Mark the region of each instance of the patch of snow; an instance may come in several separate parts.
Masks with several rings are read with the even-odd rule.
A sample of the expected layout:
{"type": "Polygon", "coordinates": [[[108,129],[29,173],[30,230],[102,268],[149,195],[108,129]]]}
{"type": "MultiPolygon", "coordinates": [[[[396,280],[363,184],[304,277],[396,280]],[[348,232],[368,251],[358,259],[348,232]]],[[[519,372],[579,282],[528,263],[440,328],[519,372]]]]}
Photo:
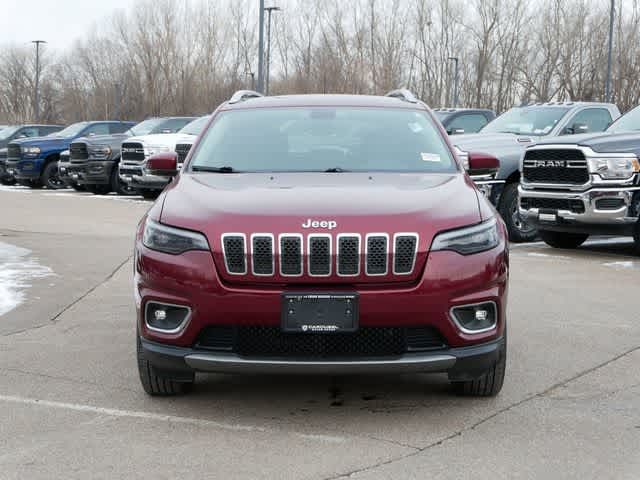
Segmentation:
{"type": "Polygon", "coordinates": [[[633,261],[617,261],[613,262],[604,263],[601,265],[608,267],[622,269],[636,268],[637,267],[637,263],[633,261]]]}
{"type": "Polygon", "coordinates": [[[2,242],[0,242],[0,317],[24,302],[26,295],[25,290],[31,287],[31,281],[34,279],[42,278],[54,275],[53,271],[48,267],[39,264],[37,259],[33,258],[30,250],[2,242]]]}

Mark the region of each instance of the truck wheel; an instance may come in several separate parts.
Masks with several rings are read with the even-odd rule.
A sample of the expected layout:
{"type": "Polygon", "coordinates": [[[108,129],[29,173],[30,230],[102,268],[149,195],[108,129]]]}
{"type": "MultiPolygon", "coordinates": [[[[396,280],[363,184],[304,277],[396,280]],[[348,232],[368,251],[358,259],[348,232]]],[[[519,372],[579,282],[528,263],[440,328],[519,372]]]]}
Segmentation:
{"type": "Polygon", "coordinates": [[[452,382],[453,388],[458,395],[464,396],[487,397],[495,396],[501,391],[504,381],[506,368],[507,350],[507,346],[506,329],[505,331],[505,341],[504,346],[497,361],[492,368],[479,378],[472,380],[456,382],[452,382]]]}
{"type": "Polygon", "coordinates": [[[85,185],[80,185],[74,182],[69,185],[76,191],[81,192],[87,191],[85,190],[87,189],[83,186],[85,185]]]}
{"type": "Polygon", "coordinates": [[[110,182],[111,184],[111,190],[115,192],[119,195],[134,195],[137,193],[135,189],[128,185],[127,183],[120,180],[118,172],[118,165],[116,164],[112,170],[110,182]]]}
{"type": "Polygon", "coordinates": [[[137,362],[140,379],[143,388],[146,393],[153,396],[169,396],[183,394],[193,385],[195,374],[190,381],[182,382],[178,382],[162,376],[157,375],[152,365],[144,357],[139,336],[137,337],[137,362]]]}
{"type": "Polygon", "coordinates": [[[42,184],[49,189],[57,189],[66,188],[66,184],[61,180],[58,174],[58,167],[57,162],[53,161],[46,165],[42,174],[42,184]]]}
{"type": "Polygon", "coordinates": [[[0,184],[10,186],[16,184],[16,180],[12,177],[6,177],[1,179],[0,180],[0,184]]]}
{"type": "Polygon", "coordinates": [[[636,224],[636,225],[634,233],[634,247],[636,255],[640,256],[640,218],[636,224]]]}
{"type": "Polygon", "coordinates": [[[518,183],[510,183],[505,186],[500,204],[499,211],[507,226],[509,235],[509,240],[513,242],[529,242],[534,240],[537,236],[537,232],[536,228],[525,221],[520,215],[518,211],[518,190],[517,192],[518,183]]]}
{"type": "Polygon", "coordinates": [[[584,243],[590,235],[587,234],[560,232],[540,230],[538,232],[543,241],[547,244],[555,248],[571,249],[576,248],[584,243]]]}

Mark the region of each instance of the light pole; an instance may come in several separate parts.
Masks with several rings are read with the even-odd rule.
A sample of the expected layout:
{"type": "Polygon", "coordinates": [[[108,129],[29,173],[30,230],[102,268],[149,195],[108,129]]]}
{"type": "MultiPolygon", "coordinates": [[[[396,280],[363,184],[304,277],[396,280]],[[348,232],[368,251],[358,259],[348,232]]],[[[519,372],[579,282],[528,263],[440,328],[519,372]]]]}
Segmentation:
{"type": "Polygon", "coordinates": [[[615,0],[611,0],[610,20],[609,29],[608,59],[607,64],[607,69],[605,89],[605,102],[611,102],[611,77],[612,59],[613,37],[614,22],[615,10],[615,0]]]}
{"type": "Polygon", "coordinates": [[[267,45],[266,68],[265,93],[267,95],[269,95],[270,68],[270,59],[271,37],[271,19],[272,11],[279,11],[282,9],[276,6],[271,6],[264,9],[268,12],[267,33],[267,45]]]}
{"type": "Polygon", "coordinates": [[[259,0],[259,33],[258,56],[258,78],[257,91],[263,94],[264,80],[263,64],[264,56],[264,0],[259,0]]]}
{"type": "Polygon", "coordinates": [[[453,108],[457,108],[458,98],[458,89],[459,57],[448,57],[448,61],[449,60],[454,62],[454,83],[452,103],[453,108]]]}
{"type": "Polygon", "coordinates": [[[39,55],[40,45],[48,42],[41,40],[35,40],[30,43],[34,43],[36,46],[36,65],[35,88],[35,122],[39,123],[40,118],[39,111],[39,105],[40,101],[39,96],[39,88],[40,66],[40,60],[39,55]]]}

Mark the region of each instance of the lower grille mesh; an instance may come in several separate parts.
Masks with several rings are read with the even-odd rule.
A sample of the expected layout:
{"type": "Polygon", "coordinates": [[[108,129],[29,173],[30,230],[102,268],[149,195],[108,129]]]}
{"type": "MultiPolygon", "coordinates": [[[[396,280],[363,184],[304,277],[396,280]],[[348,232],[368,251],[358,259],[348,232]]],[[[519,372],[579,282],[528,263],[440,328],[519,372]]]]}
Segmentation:
{"type": "Polygon", "coordinates": [[[328,334],[316,333],[284,333],[279,327],[265,326],[247,326],[243,327],[223,326],[211,326],[202,330],[195,345],[196,348],[218,351],[231,351],[241,356],[251,357],[310,358],[350,358],[398,356],[409,352],[426,351],[446,348],[446,341],[435,327],[361,327],[357,332],[328,334]]]}

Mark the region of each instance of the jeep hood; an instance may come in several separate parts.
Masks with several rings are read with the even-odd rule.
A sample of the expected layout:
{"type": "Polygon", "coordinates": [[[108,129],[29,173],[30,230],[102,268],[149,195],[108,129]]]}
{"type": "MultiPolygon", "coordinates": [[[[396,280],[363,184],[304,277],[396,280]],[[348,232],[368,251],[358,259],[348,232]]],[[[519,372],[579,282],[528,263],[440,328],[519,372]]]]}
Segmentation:
{"type": "Polygon", "coordinates": [[[245,233],[248,239],[251,233],[272,233],[276,239],[280,233],[304,234],[316,233],[325,234],[356,233],[364,238],[367,233],[384,232],[392,238],[394,233],[413,232],[420,234],[418,265],[423,267],[427,252],[435,235],[441,231],[478,223],[481,219],[477,193],[470,179],[462,174],[340,173],[315,174],[299,173],[257,173],[235,174],[185,173],[166,190],[160,220],[164,224],[203,232],[207,237],[221,276],[227,277],[221,253],[221,235],[225,233],[245,233]],[[301,226],[310,218],[314,220],[328,220],[337,222],[337,226],[331,230],[316,228],[305,229],[301,226]]]}

